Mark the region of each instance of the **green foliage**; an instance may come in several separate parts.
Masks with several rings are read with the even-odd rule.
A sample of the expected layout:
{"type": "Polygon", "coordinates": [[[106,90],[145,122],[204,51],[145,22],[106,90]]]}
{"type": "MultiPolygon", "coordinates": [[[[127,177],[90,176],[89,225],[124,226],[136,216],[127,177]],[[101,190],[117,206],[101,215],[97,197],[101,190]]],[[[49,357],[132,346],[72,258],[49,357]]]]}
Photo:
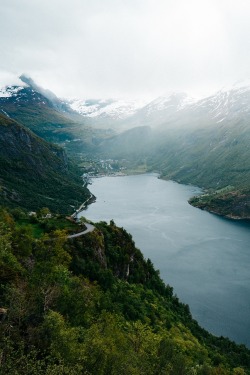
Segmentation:
{"type": "Polygon", "coordinates": [[[6,210],[0,210],[0,224],[1,235],[0,246],[1,278],[0,295],[1,299],[0,312],[0,373],[14,375],[21,374],[48,375],[59,374],[114,375],[118,374],[151,375],[180,375],[184,374],[205,375],[234,375],[249,374],[250,358],[249,350],[222,338],[218,339],[200,328],[191,316],[188,307],[180,303],[172,292],[172,288],[165,285],[149,260],[145,260],[128,233],[122,228],[117,228],[115,224],[97,223],[95,231],[74,239],[67,239],[66,231],[59,229],[45,234],[38,239],[33,237],[31,229],[17,225],[6,210]]]}
{"type": "MultiPolygon", "coordinates": [[[[12,250],[12,244],[11,239],[12,241],[11,231],[6,222],[0,221],[0,260],[1,278],[1,282],[7,282],[16,279],[18,275],[23,270],[21,265],[18,261],[12,250]]],[[[0,212],[0,217],[8,218],[8,217],[5,211],[0,212]]]]}
{"type": "Polygon", "coordinates": [[[236,219],[250,219],[250,189],[236,190],[231,188],[229,189],[223,189],[210,193],[203,194],[203,195],[191,198],[189,202],[194,206],[206,210],[222,215],[229,218],[236,219]]]}
{"type": "Polygon", "coordinates": [[[0,114],[0,175],[1,179],[0,186],[0,201],[16,210],[12,214],[21,216],[23,213],[17,211],[16,206],[32,211],[41,209],[47,207],[55,212],[72,213],[73,207],[77,207],[89,197],[89,192],[87,188],[82,186],[81,178],[73,162],[68,160],[64,150],[55,145],[46,142],[32,133],[27,129],[14,121],[10,120],[0,114]],[[6,120],[8,125],[4,126],[6,120]]]}
{"type": "Polygon", "coordinates": [[[16,256],[20,258],[24,258],[30,256],[32,251],[32,227],[30,226],[23,226],[16,229],[13,235],[12,240],[13,251],[16,256]]]}

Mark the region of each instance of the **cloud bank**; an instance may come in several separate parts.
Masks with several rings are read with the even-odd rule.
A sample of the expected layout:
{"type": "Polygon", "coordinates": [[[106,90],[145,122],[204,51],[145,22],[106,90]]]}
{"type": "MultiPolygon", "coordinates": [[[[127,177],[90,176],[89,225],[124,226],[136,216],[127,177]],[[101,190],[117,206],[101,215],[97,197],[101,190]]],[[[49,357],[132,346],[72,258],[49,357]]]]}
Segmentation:
{"type": "Polygon", "coordinates": [[[250,78],[250,2],[242,0],[235,1],[227,0],[110,0],[41,0],[2,0],[0,6],[1,21],[0,26],[0,44],[1,48],[0,71],[0,85],[8,83],[22,73],[28,74],[41,85],[50,89],[60,96],[105,97],[153,97],[169,91],[186,91],[199,95],[240,80],[250,78]]]}

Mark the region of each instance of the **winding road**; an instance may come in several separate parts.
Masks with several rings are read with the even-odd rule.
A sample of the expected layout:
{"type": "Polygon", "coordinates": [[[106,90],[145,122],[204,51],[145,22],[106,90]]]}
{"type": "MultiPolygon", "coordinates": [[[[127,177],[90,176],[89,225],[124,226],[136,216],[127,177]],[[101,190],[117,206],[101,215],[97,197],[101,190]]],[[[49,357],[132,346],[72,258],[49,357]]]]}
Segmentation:
{"type": "Polygon", "coordinates": [[[73,238],[75,238],[86,234],[93,231],[95,228],[94,226],[88,223],[84,223],[84,225],[85,225],[87,229],[84,230],[84,231],[71,235],[70,235],[67,237],[68,239],[73,238]]]}
{"type": "Polygon", "coordinates": [[[91,194],[89,198],[84,202],[81,205],[71,216],[74,220],[76,218],[78,213],[82,211],[84,208],[85,207],[86,207],[87,202],[94,198],[95,198],[93,194],[91,194]]]}

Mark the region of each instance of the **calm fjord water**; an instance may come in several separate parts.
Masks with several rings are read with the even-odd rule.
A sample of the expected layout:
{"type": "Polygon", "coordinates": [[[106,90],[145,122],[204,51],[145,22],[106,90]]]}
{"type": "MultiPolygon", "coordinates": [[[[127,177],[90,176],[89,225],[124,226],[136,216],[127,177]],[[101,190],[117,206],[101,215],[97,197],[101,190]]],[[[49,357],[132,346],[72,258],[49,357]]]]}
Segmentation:
{"type": "Polygon", "coordinates": [[[137,247],[140,248],[146,258],[150,258],[166,283],[170,284],[181,301],[188,304],[194,318],[205,328],[216,335],[226,336],[238,343],[243,343],[250,347],[250,241],[250,225],[239,222],[234,222],[205,212],[191,206],[187,202],[190,197],[201,192],[198,188],[161,180],[154,174],[120,177],[106,177],[93,180],[90,190],[97,197],[97,201],[81,214],[93,221],[109,221],[113,219],[117,225],[122,226],[132,234],[137,247]]]}

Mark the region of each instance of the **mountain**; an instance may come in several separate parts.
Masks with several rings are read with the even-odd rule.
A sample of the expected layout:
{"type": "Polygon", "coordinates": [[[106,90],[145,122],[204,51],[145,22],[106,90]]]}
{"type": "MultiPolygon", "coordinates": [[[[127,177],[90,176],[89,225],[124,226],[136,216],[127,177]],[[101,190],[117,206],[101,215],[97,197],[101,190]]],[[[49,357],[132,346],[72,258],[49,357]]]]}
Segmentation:
{"type": "Polygon", "coordinates": [[[230,88],[225,88],[221,90],[214,95],[196,102],[194,106],[191,107],[191,111],[197,115],[205,115],[214,123],[231,123],[235,121],[241,121],[249,120],[250,114],[250,85],[246,82],[247,83],[237,84],[230,88]]]}
{"type": "Polygon", "coordinates": [[[19,86],[8,86],[0,90],[0,112],[10,118],[17,121],[32,130],[34,133],[50,142],[58,143],[70,150],[86,150],[92,146],[92,137],[96,135],[89,127],[84,125],[84,121],[83,117],[73,110],[62,100],[58,98],[51,91],[40,88],[32,79],[22,75],[21,78],[23,85],[19,86]]]}
{"type": "Polygon", "coordinates": [[[156,126],[160,124],[168,117],[173,115],[180,110],[194,101],[184,93],[172,93],[158,98],[149,103],[144,100],[134,100],[94,99],[83,100],[79,99],[73,99],[67,102],[71,107],[75,111],[82,115],[87,123],[95,127],[105,128],[110,127],[119,132],[140,126],[156,126]]]}
{"type": "Polygon", "coordinates": [[[34,134],[26,128],[4,115],[0,115],[0,197],[1,205],[20,206],[32,210],[36,210],[44,206],[49,208],[56,212],[73,212],[72,206],[78,206],[91,195],[87,189],[82,187],[81,179],[75,171],[73,166],[68,159],[63,149],[55,145],[48,143],[34,134]]]}
{"type": "Polygon", "coordinates": [[[235,126],[237,122],[244,123],[248,122],[250,117],[250,87],[248,82],[235,85],[230,88],[225,88],[208,97],[197,100],[193,100],[187,97],[180,103],[178,107],[174,108],[175,114],[166,113],[164,119],[161,124],[159,124],[162,129],[166,128],[169,126],[173,127],[192,128],[197,129],[207,127],[216,127],[220,124],[228,126],[235,126]]]}
{"type": "Polygon", "coordinates": [[[132,136],[128,149],[127,132],[123,133],[102,142],[101,149],[109,153],[112,158],[121,157],[132,160],[135,154],[138,158],[142,157],[147,161],[148,169],[159,171],[163,178],[171,179],[184,183],[194,184],[217,193],[202,201],[195,202],[198,206],[229,217],[242,218],[250,218],[250,151],[249,147],[250,141],[250,86],[233,86],[230,90],[224,89],[206,98],[194,101],[189,99],[184,95],[172,95],[166,98],[159,98],[140,110],[131,118],[132,124],[151,124],[151,132],[150,139],[142,137],[137,143],[132,141],[132,136]],[[223,189],[231,185],[230,192],[226,189],[227,194],[223,189]]]}
{"type": "Polygon", "coordinates": [[[250,151],[248,146],[250,139],[250,86],[244,86],[242,87],[234,87],[230,90],[222,90],[214,95],[195,102],[185,107],[175,115],[175,121],[170,123],[169,118],[164,121],[158,129],[161,139],[158,144],[161,150],[161,155],[158,151],[154,151],[155,165],[161,165],[166,174],[170,173],[178,178],[187,182],[192,182],[197,183],[201,186],[216,188],[221,188],[227,185],[233,185],[242,187],[246,187],[250,186],[250,151]],[[171,162],[175,160],[174,164],[171,168],[171,162]],[[173,153],[174,149],[177,153],[173,153]]]}
{"type": "Polygon", "coordinates": [[[134,100],[127,101],[129,100],[99,99],[89,99],[85,100],[79,99],[72,99],[69,103],[71,108],[75,111],[81,114],[82,116],[90,118],[96,118],[100,117],[104,118],[108,118],[116,120],[124,119],[136,113],[138,109],[142,107],[144,102],[142,100],[138,101],[134,100]]]}
{"type": "Polygon", "coordinates": [[[250,86],[249,82],[244,82],[236,84],[229,88],[225,88],[210,96],[200,99],[195,99],[189,96],[185,93],[172,93],[159,97],[135,111],[136,112],[125,119],[127,128],[142,126],[150,126],[153,128],[171,128],[175,129],[180,127],[197,128],[214,125],[221,123],[232,123],[239,120],[239,116],[241,121],[248,121],[250,114],[250,86]]]}
{"type": "Polygon", "coordinates": [[[208,97],[200,99],[195,99],[182,92],[176,93],[171,93],[161,96],[146,104],[141,101],[115,101],[111,99],[105,100],[73,100],[69,103],[72,108],[83,116],[87,121],[91,120],[94,126],[101,125],[101,127],[112,125],[116,130],[119,129],[125,130],[140,126],[150,126],[153,128],[164,128],[168,127],[175,128],[179,127],[198,128],[215,124],[233,122],[239,119],[248,121],[250,114],[250,87],[249,82],[244,82],[236,84],[229,88],[225,88],[208,97]]]}
{"type": "Polygon", "coordinates": [[[111,128],[119,132],[126,129],[126,119],[132,116],[137,113],[137,111],[145,105],[145,101],[141,100],[133,100],[111,99],[88,99],[84,100],[75,98],[67,101],[67,102],[72,109],[80,114],[84,119],[87,124],[92,126],[96,128],[106,129],[111,128]]]}
{"type": "Polygon", "coordinates": [[[162,124],[167,119],[175,122],[175,117],[178,116],[178,113],[181,112],[191,105],[195,100],[184,93],[171,93],[157,98],[138,110],[134,115],[127,118],[127,126],[150,126],[154,128],[162,124]]]}
{"type": "Polygon", "coordinates": [[[56,109],[60,112],[62,112],[68,115],[75,115],[77,114],[73,111],[71,109],[66,103],[57,97],[54,93],[47,89],[45,89],[36,84],[36,83],[32,78],[23,74],[18,78],[25,84],[33,90],[33,92],[36,92],[40,94],[48,100],[53,106],[56,109]]]}

